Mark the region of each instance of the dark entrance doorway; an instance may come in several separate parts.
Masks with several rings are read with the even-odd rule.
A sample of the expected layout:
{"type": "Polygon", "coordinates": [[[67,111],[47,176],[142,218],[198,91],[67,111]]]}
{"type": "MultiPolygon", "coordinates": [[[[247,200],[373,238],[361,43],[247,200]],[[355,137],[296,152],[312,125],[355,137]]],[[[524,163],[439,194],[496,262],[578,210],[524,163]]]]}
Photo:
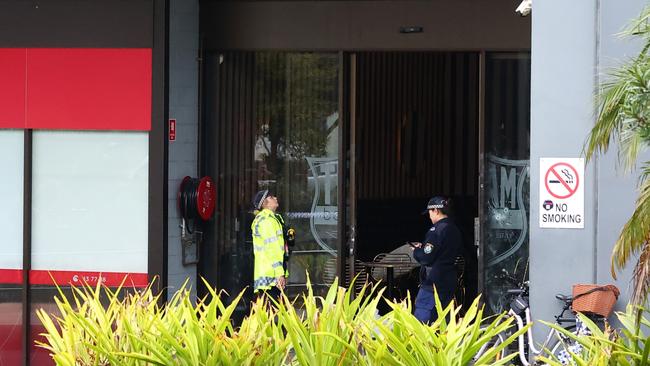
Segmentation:
{"type": "Polygon", "coordinates": [[[253,250],[251,224],[254,217],[252,198],[258,190],[269,189],[279,198],[280,212],[288,225],[296,230],[296,242],[289,265],[288,295],[293,296],[303,291],[309,281],[317,294],[325,293],[339,272],[337,262],[342,247],[339,233],[345,222],[338,219],[342,201],[339,167],[340,155],[340,54],[336,52],[210,51],[205,54],[205,111],[203,151],[206,173],[214,178],[217,185],[216,219],[210,223],[202,250],[198,273],[211,283],[235,296],[248,286],[239,315],[247,313],[245,307],[252,297],[253,269],[253,250]]]}
{"type": "MultiPolygon", "coordinates": [[[[457,298],[463,304],[482,292],[491,310],[498,311],[508,284],[500,278],[504,271],[525,279],[528,254],[528,177],[530,58],[528,53],[439,52],[330,52],[212,51],[206,53],[203,135],[203,170],[217,181],[217,216],[206,233],[198,273],[219,288],[235,294],[252,283],[251,198],[258,189],[271,188],[280,196],[281,211],[291,226],[298,228],[298,243],[291,262],[290,291],[294,294],[303,291],[308,277],[317,292],[325,291],[337,276],[346,284],[358,269],[357,262],[373,262],[379,254],[392,252],[408,241],[421,241],[431,222],[420,215],[428,198],[435,195],[451,196],[455,211],[454,218],[464,236],[464,260],[457,298]]],[[[417,287],[417,272],[415,267],[396,283],[396,296],[403,296],[417,287]]]]}
{"type": "MultiPolygon", "coordinates": [[[[393,260],[409,260],[403,256],[405,242],[422,240],[431,223],[426,215],[421,214],[429,198],[434,195],[443,195],[451,198],[454,209],[453,218],[464,235],[464,260],[459,260],[459,287],[457,301],[475,298],[477,285],[477,267],[474,226],[474,220],[478,215],[479,137],[479,52],[360,52],[352,55],[351,81],[354,92],[352,107],[354,136],[355,181],[353,215],[356,220],[356,259],[363,262],[385,261],[385,253],[391,253],[393,260]]],[[[412,271],[400,266],[396,273],[395,296],[405,296],[408,289],[413,295],[418,283],[418,269],[414,262],[412,271]]]]}
{"type": "MultiPolygon", "coordinates": [[[[201,1],[202,46],[205,50],[203,141],[204,170],[221,184],[217,217],[205,241],[199,273],[221,287],[249,285],[230,280],[233,275],[244,282],[251,256],[246,251],[246,208],[256,184],[279,184],[286,188],[284,212],[296,212],[303,225],[302,262],[324,288],[332,274],[347,278],[354,273],[355,260],[370,260],[406,240],[420,240],[429,224],[418,213],[429,196],[438,192],[456,198],[457,217],[472,251],[467,257],[478,258],[478,282],[489,309],[500,310],[507,283],[500,275],[505,271],[525,279],[528,255],[528,166],[530,91],[530,19],[514,15],[511,0],[483,2],[442,1],[201,1]],[[296,126],[297,96],[329,89],[326,103],[312,103],[307,109],[315,119],[299,121],[301,134],[296,141],[312,135],[312,141],[328,141],[328,149],[305,151],[315,158],[310,166],[305,157],[265,165],[273,170],[266,180],[253,168],[264,166],[255,159],[253,130],[266,124],[260,119],[271,104],[284,120],[273,119],[284,126],[296,126]],[[421,26],[422,33],[403,33],[398,30],[410,25],[421,26]],[[323,195],[313,198],[326,185],[331,189],[327,204],[323,195]],[[336,74],[324,65],[335,66],[336,74]]],[[[275,137],[289,136],[292,128],[275,137]]],[[[300,267],[293,274],[305,273],[300,267]]]]}

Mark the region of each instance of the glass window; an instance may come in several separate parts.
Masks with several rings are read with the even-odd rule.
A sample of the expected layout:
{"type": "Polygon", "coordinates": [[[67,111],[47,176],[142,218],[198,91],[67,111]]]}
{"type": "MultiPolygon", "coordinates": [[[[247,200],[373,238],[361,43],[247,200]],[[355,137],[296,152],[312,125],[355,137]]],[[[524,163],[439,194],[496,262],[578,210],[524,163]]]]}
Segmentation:
{"type": "Polygon", "coordinates": [[[310,275],[312,283],[318,287],[333,280],[336,274],[338,207],[339,61],[338,53],[236,52],[214,52],[207,56],[206,87],[206,123],[207,173],[217,179],[217,212],[215,224],[207,238],[216,245],[204,245],[202,275],[219,287],[235,293],[252,284],[253,257],[250,225],[253,219],[251,201],[256,191],[271,188],[279,198],[279,212],[284,216],[286,223],[296,229],[296,243],[289,264],[289,290],[301,291],[306,283],[306,270],[310,275]]]}
{"type": "Polygon", "coordinates": [[[147,273],[148,205],[148,132],[102,132],[38,131],[33,133],[33,193],[32,270],[50,270],[124,272],[147,273]]]}
{"type": "Polygon", "coordinates": [[[148,132],[71,131],[34,131],[33,136],[32,230],[32,269],[30,273],[30,282],[32,321],[31,364],[52,364],[47,351],[32,344],[42,331],[34,311],[41,308],[53,314],[58,313],[52,299],[58,292],[50,283],[50,274],[60,285],[89,283],[96,284],[101,274],[105,284],[112,286],[119,284],[125,272],[146,277],[148,262],[148,132]]]}
{"type": "Polygon", "coordinates": [[[483,243],[484,283],[488,306],[494,313],[507,309],[505,291],[510,288],[516,288],[519,283],[528,277],[529,241],[529,189],[530,125],[530,53],[488,53],[486,61],[485,128],[485,193],[483,227],[484,238],[483,243]]]}
{"type": "Polygon", "coordinates": [[[268,188],[277,193],[280,200],[280,209],[288,225],[296,229],[296,244],[289,262],[290,274],[289,285],[301,290],[306,281],[306,272],[310,275],[312,284],[319,285],[329,285],[336,275],[335,258],[338,246],[338,128],[339,124],[338,105],[338,78],[339,62],[337,54],[302,53],[262,53],[257,55],[257,73],[263,102],[258,104],[255,155],[255,164],[258,172],[257,183],[258,189],[268,188]],[[277,86],[268,88],[268,84],[277,86]]]}
{"type": "Polygon", "coordinates": [[[23,249],[23,218],[24,138],[24,132],[20,130],[0,130],[0,170],[2,178],[0,182],[0,233],[0,364],[17,365],[22,363],[22,279],[23,249]]]}

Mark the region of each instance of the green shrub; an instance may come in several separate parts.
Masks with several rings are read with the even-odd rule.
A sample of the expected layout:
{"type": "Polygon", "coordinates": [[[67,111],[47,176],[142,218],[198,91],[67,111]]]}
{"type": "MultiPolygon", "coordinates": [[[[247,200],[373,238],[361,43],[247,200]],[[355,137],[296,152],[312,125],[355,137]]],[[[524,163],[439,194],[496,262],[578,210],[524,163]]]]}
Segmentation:
{"type": "MultiPolygon", "coordinates": [[[[579,354],[571,354],[574,364],[594,366],[617,365],[626,366],[630,365],[639,366],[650,365],[649,353],[650,349],[650,339],[643,331],[650,328],[650,322],[647,317],[648,312],[646,308],[636,305],[628,305],[625,312],[615,312],[616,316],[623,327],[616,330],[607,325],[604,330],[583,314],[577,314],[591,331],[591,335],[584,335],[578,336],[556,326],[551,325],[569,337],[570,340],[580,343],[583,351],[579,354]]],[[[555,357],[543,359],[551,366],[560,366],[561,364],[555,357]]]]}
{"type": "MultiPolygon", "coordinates": [[[[422,325],[412,314],[410,301],[398,303],[388,302],[393,310],[382,319],[376,320],[373,325],[378,329],[378,337],[367,339],[364,344],[371,364],[378,365],[443,365],[448,366],[477,365],[505,365],[517,354],[511,354],[502,359],[498,359],[497,355],[516,339],[518,335],[526,331],[526,327],[515,333],[497,347],[487,349],[477,360],[471,361],[479,349],[496,335],[502,333],[511,326],[512,319],[502,314],[494,319],[486,326],[482,306],[479,306],[479,298],[475,299],[463,317],[459,316],[460,309],[452,303],[443,309],[436,293],[436,306],[439,317],[431,326],[422,325]]],[[[370,330],[365,335],[373,335],[370,330]]]]}
{"type": "Polygon", "coordinates": [[[60,315],[53,316],[40,309],[37,314],[45,327],[45,342],[38,345],[49,350],[57,365],[337,365],[505,365],[514,355],[497,360],[498,351],[514,340],[515,334],[504,343],[486,352],[475,362],[471,360],[479,348],[510,325],[511,320],[503,315],[488,319],[484,317],[482,307],[477,300],[460,316],[459,308],[451,304],[444,309],[437,303],[440,319],[431,325],[423,325],[412,315],[410,299],[400,302],[388,302],[391,310],[383,316],[378,315],[377,307],[382,298],[383,289],[365,286],[356,296],[335,282],[324,297],[314,296],[309,282],[307,293],[292,301],[285,297],[276,302],[258,298],[252,305],[250,313],[239,327],[234,327],[231,316],[243,293],[227,306],[222,303],[216,290],[212,289],[206,298],[194,303],[184,285],[163,308],[158,306],[158,295],[153,294],[151,287],[138,291],[133,290],[122,296],[118,296],[123,290],[88,286],[72,289],[72,296],[66,296],[61,290],[55,299],[60,315]],[[103,304],[102,296],[108,299],[103,304]]]}

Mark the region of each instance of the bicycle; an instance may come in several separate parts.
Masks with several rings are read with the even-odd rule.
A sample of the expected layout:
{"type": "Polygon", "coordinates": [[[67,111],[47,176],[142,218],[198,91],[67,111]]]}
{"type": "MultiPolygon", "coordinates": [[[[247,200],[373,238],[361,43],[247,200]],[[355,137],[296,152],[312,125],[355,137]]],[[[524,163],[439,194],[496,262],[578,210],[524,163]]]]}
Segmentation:
{"type": "Polygon", "coordinates": [[[486,280],[486,288],[488,295],[485,300],[486,302],[486,306],[491,310],[494,315],[508,311],[512,295],[507,294],[507,289],[519,288],[521,283],[526,280],[527,264],[522,273],[520,273],[519,266],[515,265],[512,269],[512,273],[505,268],[501,268],[500,271],[491,272],[489,277],[486,280]]]}
{"type": "MultiPolygon", "coordinates": [[[[518,345],[514,351],[518,353],[521,364],[525,366],[534,365],[539,365],[537,358],[543,355],[562,360],[566,358],[568,348],[574,353],[579,344],[557,329],[551,328],[540,348],[536,347],[532,337],[532,324],[526,332],[519,335],[514,343],[518,345]]],[[[474,361],[481,357],[489,348],[495,347],[506,340],[510,334],[522,329],[527,325],[532,323],[529,301],[529,281],[525,281],[516,289],[511,289],[506,292],[512,297],[507,316],[514,318],[514,325],[515,329],[511,329],[503,334],[499,334],[481,348],[474,357],[474,361]]],[[[575,335],[584,335],[586,328],[574,317],[565,317],[565,313],[571,309],[573,302],[573,296],[557,294],[556,298],[564,303],[560,313],[554,317],[555,323],[575,335]]],[[[605,319],[599,316],[587,315],[590,319],[597,323],[602,323],[605,319]]],[[[497,357],[502,359],[512,350],[510,344],[497,357]]]]}

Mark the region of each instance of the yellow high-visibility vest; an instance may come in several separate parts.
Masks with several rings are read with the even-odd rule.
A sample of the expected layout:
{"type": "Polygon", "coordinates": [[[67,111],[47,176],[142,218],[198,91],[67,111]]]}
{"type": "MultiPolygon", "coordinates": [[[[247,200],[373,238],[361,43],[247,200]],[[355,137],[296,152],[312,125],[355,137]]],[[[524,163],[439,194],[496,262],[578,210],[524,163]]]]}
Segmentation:
{"type": "Polygon", "coordinates": [[[254,259],[254,291],[269,289],[276,285],[277,278],[285,275],[283,266],[285,247],[282,224],[275,218],[275,214],[270,209],[262,209],[256,216],[251,226],[253,239],[254,259]]]}

